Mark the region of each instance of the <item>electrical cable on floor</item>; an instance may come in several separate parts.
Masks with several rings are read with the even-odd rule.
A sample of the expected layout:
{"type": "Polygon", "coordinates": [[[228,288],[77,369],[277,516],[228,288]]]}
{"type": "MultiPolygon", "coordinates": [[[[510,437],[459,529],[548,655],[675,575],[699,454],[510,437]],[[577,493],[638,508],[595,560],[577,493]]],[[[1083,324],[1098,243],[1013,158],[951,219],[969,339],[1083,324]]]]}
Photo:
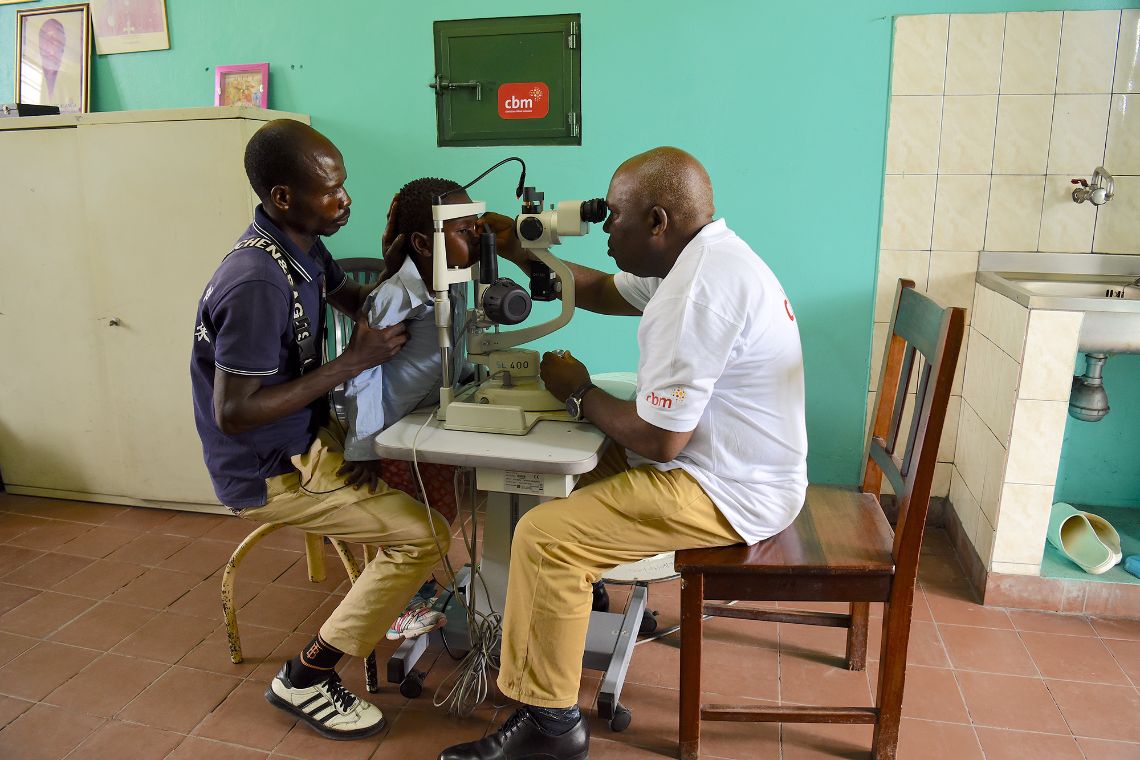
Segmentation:
{"type": "MultiPolygon", "coordinates": [[[[461,524],[461,531],[471,564],[471,572],[467,587],[469,600],[461,593],[456,593],[458,581],[450,561],[439,540],[418,461],[418,439],[435,415],[434,408],[415,435],[412,445],[412,462],[415,475],[428,515],[430,528],[452,591],[452,596],[459,602],[465,613],[470,644],[468,653],[441,683],[433,697],[433,703],[437,708],[446,705],[449,713],[464,716],[470,715],[486,698],[489,692],[488,668],[498,671],[502,615],[491,607],[489,590],[480,570],[476,551],[478,530],[474,481],[472,480],[468,501],[470,505],[471,533],[469,537],[465,522],[461,524]],[[477,585],[482,585],[487,597],[488,614],[477,610],[477,585]]],[[[453,479],[456,503],[460,503],[458,483],[453,479]]]]}
{"type": "MultiPolygon", "coordinates": [[[[440,635],[442,644],[446,652],[453,660],[458,661],[464,658],[461,656],[457,656],[451,649],[447,641],[446,626],[438,628],[440,635]]],[[[455,592],[454,589],[448,591],[447,596],[442,603],[440,609],[446,610],[455,592]]]]}

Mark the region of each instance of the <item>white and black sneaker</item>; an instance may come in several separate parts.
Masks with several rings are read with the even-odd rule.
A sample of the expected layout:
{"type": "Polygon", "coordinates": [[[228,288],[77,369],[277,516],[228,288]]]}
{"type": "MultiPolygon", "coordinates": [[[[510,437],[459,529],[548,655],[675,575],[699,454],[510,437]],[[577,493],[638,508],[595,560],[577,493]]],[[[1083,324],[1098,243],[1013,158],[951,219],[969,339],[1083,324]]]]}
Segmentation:
{"type": "Polygon", "coordinates": [[[290,682],[287,662],[275,677],[264,695],[269,703],[300,718],[325,737],[337,740],[349,740],[367,737],[378,733],[385,728],[386,722],[379,708],[357,697],[344,687],[335,671],[326,679],[305,688],[294,687],[290,682]]]}

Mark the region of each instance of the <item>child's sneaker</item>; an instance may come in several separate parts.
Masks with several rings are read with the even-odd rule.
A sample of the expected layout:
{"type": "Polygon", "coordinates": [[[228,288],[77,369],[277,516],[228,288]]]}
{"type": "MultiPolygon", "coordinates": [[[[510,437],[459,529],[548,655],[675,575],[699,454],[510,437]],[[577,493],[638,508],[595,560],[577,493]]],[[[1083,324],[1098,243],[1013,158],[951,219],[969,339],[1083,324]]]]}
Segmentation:
{"type": "Polygon", "coordinates": [[[305,688],[293,687],[288,675],[288,662],[275,677],[265,692],[266,699],[273,705],[300,718],[323,736],[340,741],[368,737],[380,732],[385,728],[386,722],[380,710],[370,703],[358,698],[344,687],[335,671],[326,679],[305,688]]]}
{"type": "Polygon", "coordinates": [[[386,634],[387,640],[397,640],[401,638],[414,638],[430,632],[446,624],[446,619],[442,613],[433,609],[438,597],[427,599],[417,595],[413,598],[404,611],[392,624],[386,634]]]}

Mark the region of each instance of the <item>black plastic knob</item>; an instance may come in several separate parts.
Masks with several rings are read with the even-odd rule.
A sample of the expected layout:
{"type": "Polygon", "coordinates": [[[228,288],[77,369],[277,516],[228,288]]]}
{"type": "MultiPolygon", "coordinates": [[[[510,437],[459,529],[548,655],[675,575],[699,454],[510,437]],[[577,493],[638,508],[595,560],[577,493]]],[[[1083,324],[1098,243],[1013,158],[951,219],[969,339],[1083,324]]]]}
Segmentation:
{"type": "Polygon", "coordinates": [[[538,217],[532,216],[523,219],[519,226],[519,233],[521,237],[529,241],[535,241],[542,237],[544,230],[544,225],[538,217]]]}
{"type": "Polygon", "coordinates": [[[490,319],[499,324],[512,325],[520,323],[528,317],[532,308],[532,301],[530,295],[519,285],[508,278],[499,278],[486,289],[482,298],[483,310],[490,319]]]}

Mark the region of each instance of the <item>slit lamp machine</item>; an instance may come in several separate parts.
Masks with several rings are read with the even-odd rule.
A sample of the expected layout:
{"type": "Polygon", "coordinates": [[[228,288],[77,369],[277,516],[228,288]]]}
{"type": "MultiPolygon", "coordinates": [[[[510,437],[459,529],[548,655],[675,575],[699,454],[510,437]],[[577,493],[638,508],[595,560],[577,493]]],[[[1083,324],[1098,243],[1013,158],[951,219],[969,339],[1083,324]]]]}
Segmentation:
{"type": "Polygon", "coordinates": [[[541,419],[571,420],[563,404],[547,391],[539,376],[539,352],[517,347],[553,332],[569,324],[575,308],[573,271],[548,251],[564,237],[586,235],[590,224],[603,222],[608,211],[604,199],[561,201],[544,210],[542,193],[525,186],[525,164],[514,156],[496,164],[468,184],[433,199],[433,288],[436,322],[443,374],[437,415],[446,429],[524,435],[541,419]],[[494,233],[481,233],[478,261],[465,268],[448,268],[443,225],[444,221],[486,213],[486,202],[445,204],[446,195],[466,190],[499,166],[513,160],[523,165],[516,196],[522,200],[522,211],[515,219],[515,231],[522,247],[532,252],[541,263],[532,262],[529,292],[510,279],[499,276],[494,233]],[[474,281],[473,307],[463,316],[468,360],[477,365],[477,381],[457,389],[451,358],[455,350],[449,286],[474,281]],[[514,330],[500,332],[500,326],[522,323],[531,313],[532,300],[551,301],[561,296],[562,310],[553,320],[514,330]]]}

